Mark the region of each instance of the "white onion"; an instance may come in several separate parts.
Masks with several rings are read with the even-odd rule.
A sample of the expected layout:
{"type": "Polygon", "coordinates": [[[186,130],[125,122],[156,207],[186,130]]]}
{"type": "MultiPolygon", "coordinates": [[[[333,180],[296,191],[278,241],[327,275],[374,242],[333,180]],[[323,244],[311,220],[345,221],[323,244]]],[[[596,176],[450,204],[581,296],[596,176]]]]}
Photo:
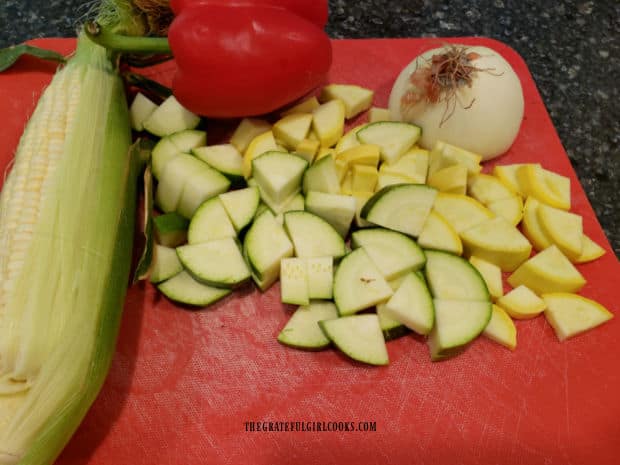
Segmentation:
{"type": "Polygon", "coordinates": [[[389,102],[390,115],[393,120],[401,120],[413,123],[422,128],[422,136],[419,145],[430,150],[438,139],[482,155],[484,160],[496,157],[506,152],[515,140],[523,117],[524,101],[520,80],[508,62],[494,50],[479,46],[448,45],[430,50],[419,56],[404,68],[394,83],[389,102]],[[403,105],[402,98],[408,91],[425,91],[413,85],[410,80],[413,73],[429,66],[433,56],[446,54],[458,49],[464,50],[464,54],[473,53],[467,64],[477,68],[470,74],[471,80],[470,85],[461,80],[450,100],[445,99],[447,92],[442,92],[439,101],[431,102],[425,97],[413,105],[403,105]]]}

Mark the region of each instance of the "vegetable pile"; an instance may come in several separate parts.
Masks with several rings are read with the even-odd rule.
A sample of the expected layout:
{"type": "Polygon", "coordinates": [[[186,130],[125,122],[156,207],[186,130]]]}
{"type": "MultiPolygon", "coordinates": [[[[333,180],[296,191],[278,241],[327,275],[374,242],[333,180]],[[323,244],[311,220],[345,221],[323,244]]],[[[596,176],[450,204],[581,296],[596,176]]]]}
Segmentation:
{"type": "Polygon", "coordinates": [[[597,303],[576,294],[586,282],[575,265],[597,259],[605,250],[584,234],[582,218],[571,210],[570,179],[535,164],[496,165],[492,173],[483,173],[482,156],[440,140],[429,151],[418,146],[424,130],[408,122],[390,120],[388,110],[372,107],[374,91],[350,84],[328,84],[318,94],[282,111],[275,120],[246,118],[240,122],[228,143],[207,145],[207,132],[195,129],[198,122],[172,97],[145,113],[140,110],[145,97],[138,95],[132,106],[135,129],[156,127],[161,138],[152,151],[152,167],[158,183],[154,202],[160,213],[155,219],[157,242],[151,281],[172,301],[203,307],[216,302],[251,280],[263,292],[279,281],[281,303],[299,306],[277,337],[283,345],[315,351],[333,345],[355,360],[380,366],[389,363],[385,342],[412,332],[426,336],[431,360],[441,360],[458,354],[481,334],[513,350],[518,336],[512,319],[530,319],[544,313],[561,341],[608,321],[613,315],[597,303]],[[366,114],[370,120],[345,131],[347,119],[366,114]],[[186,115],[180,119],[162,116],[162,112],[186,115]],[[179,121],[191,122],[180,130],[179,121]]]}

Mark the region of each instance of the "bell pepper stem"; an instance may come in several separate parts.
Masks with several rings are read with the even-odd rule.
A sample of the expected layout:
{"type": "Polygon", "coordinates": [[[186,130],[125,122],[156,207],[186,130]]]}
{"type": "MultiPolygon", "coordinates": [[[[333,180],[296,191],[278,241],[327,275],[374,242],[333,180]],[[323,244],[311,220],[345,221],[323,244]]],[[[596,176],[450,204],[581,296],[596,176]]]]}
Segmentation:
{"type": "Polygon", "coordinates": [[[121,35],[113,32],[95,21],[90,21],[85,24],[84,29],[88,37],[94,42],[114,52],[138,54],[170,54],[171,50],[167,37],[149,37],[121,35]]]}

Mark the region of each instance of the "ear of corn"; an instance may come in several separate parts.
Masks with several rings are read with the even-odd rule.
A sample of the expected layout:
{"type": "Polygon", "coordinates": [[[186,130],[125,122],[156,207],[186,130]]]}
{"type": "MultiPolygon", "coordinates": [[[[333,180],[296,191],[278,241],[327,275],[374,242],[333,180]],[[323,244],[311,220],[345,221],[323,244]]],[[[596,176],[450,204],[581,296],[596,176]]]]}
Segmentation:
{"type": "Polygon", "coordinates": [[[0,196],[0,464],[39,464],[52,463],[76,429],[94,400],[106,376],[113,353],[126,291],[131,260],[138,158],[130,155],[131,132],[123,84],[105,50],[80,35],[76,55],[58,72],[42,96],[25,130],[0,196]]]}

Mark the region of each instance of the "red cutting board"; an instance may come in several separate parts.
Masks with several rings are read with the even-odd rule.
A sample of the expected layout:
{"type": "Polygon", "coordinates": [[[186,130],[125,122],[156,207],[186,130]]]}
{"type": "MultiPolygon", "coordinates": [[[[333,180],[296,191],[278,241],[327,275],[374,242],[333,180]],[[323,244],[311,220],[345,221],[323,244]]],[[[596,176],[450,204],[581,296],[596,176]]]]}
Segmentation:
{"type": "MultiPolygon", "coordinates": [[[[236,294],[207,309],[193,312],[170,303],[144,282],[129,290],[116,356],[103,390],[81,426],[57,463],[62,464],[254,464],[353,465],[386,464],[582,464],[613,465],[620,461],[620,322],[617,318],[595,330],[560,344],[543,317],[517,322],[518,346],[514,353],[481,337],[459,357],[432,364],[422,338],[410,336],[388,343],[390,366],[374,368],[354,363],[332,350],[312,354],[279,346],[275,338],[293,309],[280,304],[277,285],[264,295],[252,290],[236,294]],[[376,431],[319,431],[247,432],[245,421],[271,422],[288,421],[325,427],[331,422],[374,422],[376,431]]],[[[524,124],[513,148],[497,163],[534,162],[572,178],[573,211],[583,215],[585,231],[608,251],[602,259],[579,267],[589,282],[581,293],[618,312],[620,266],[574,173],[525,63],[515,52],[497,41],[469,38],[460,42],[490,46],[504,55],[522,79],[526,103],[524,124]]],[[[334,40],[334,62],[329,81],[360,84],[376,90],[375,105],[385,107],[392,83],[402,67],[423,50],[442,43],[437,39],[334,40]]],[[[7,166],[25,122],[54,67],[25,60],[9,74],[0,75],[0,114],[4,115],[0,161],[7,166]]],[[[73,40],[42,40],[38,44],[68,52],[73,46],[73,40]]],[[[158,69],[157,76],[167,83],[173,70],[170,65],[158,69]]]]}

